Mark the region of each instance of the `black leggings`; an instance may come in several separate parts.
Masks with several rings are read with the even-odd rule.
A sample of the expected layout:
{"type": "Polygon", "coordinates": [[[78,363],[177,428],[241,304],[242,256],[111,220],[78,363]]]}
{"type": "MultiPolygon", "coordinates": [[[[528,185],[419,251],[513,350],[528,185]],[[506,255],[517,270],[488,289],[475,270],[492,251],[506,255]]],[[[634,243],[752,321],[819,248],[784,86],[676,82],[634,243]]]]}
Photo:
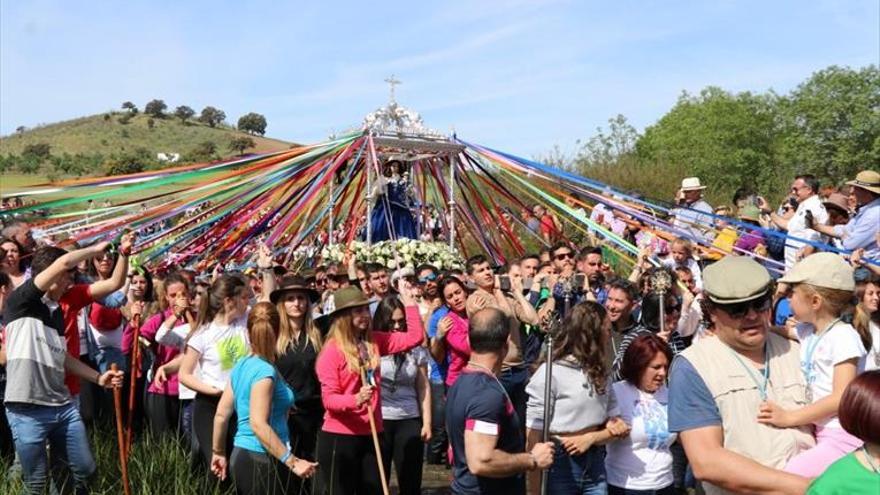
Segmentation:
{"type": "MultiPolygon", "coordinates": [[[[317,459],[319,466],[314,494],[319,495],[380,495],[382,491],[379,468],[371,435],[352,435],[336,434],[322,431],[318,434],[317,451],[317,459]]],[[[379,434],[380,448],[383,436],[379,434]]]]}
{"type": "Polygon", "coordinates": [[[145,408],[151,432],[155,435],[162,436],[169,434],[176,435],[180,433],[180,402],[177,396],[147,392],[145,403],[145,408]]]}
{"type": "Polygon", "coordinates": [[[236,447],[232,452],[229,463],[229,470],[238,495],[282,495],[289,492],[288,487],[292,478],[297,478],[286,465],[282,464],[277,460],[264,453],[259,453],[236,447]]]}
{"type": "Polygon", "coordinates": [[[384,446],[382,455],[386,475],[386,479],[390,481],[391,466],[393,461],[397,477],[400,495],[417,495],[421,493],[422,471],[425,445],[420,438],[422,422],[420,418],[399,420],[384,420],[384,446]]]}
{"type": "MultiPolygon", "coordinates": [[[[210,466],[212,454],[214,417],[220,397],[210,396],[199,393],[194,400],[193,421],[193,430],[198,441],[198,447],[200,455],[206,466],[210,466]]],[[[230,417],[227,430],[225,452],[231,452],[233,447],[233,442],[235,434],[237,430],[237,416],[234,414],[230,417]]],[[[217,478],[211,473],[212,480],[217,478]]]]}

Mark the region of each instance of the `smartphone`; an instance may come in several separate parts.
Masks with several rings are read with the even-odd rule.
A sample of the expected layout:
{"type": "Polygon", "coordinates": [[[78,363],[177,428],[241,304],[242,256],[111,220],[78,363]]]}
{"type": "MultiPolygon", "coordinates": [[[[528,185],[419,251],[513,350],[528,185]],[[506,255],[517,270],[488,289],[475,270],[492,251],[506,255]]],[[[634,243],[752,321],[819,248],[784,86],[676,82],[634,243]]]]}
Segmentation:
{"type": "Polygon", "coordinates": [[[510,277],[507,275],[502,275],[500,276],[499,277],[499,285],[501,290],[506,292],[511,290],[511,284],[510,277]]]}
{"type": "Polygon", "coordinates": [[[586,275],[582,273],[576,273],[574,276],[573,283],[574,287],[572,288],[576,291],[581,291],[584,286],[586,282],[586,275]]]}
{"type": "Polygon", "coordinates": [[[530,290],[532,286],[533,282],[533,278],[524,278],[523,281],[523,288],[526,290],[530,290]]]}

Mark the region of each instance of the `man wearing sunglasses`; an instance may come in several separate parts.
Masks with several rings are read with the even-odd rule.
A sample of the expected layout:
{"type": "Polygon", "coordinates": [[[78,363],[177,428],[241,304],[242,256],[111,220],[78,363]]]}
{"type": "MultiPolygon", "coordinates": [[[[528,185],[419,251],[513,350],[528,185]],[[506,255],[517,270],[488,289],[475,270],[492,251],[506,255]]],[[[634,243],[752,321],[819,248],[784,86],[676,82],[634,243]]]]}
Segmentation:
{"type": "MultiPolygon", "coordinates": [[[[790,188],[790,197],[796,201],[797,205],[794,215],[787,219],[771,211],[765,199],[758,197],[759,207],[763,213],[769,213],[772,223],[787,232],[789,236],[812,241],[819,241],[821,237],[819,233],[811,228],[807,221],[807,212],[809,211],[816,222],[823,225],[827,223],[828,213],[818,194],[820,185],[818,179],[813,174],[797,175],[790,188]]],[[[786,238],[785,247],[785,260],[786,270],[790,269],[797,260],[797,252],[806,245],[802,242],[786,238]]]]}
{"type": "Polygon", "coordinates": [[[699,340],[674,359],[670,375],[669,412],[669,431],[678,432],[695,475],[701,481],[706,494],[747,493],[764,494],[768,493],[801,494],[807,489],[808,479],[781,471],[788,459],[815,444],[809,428],[777,428],[757,423],[759,406],[766,401],[783,401],[789,409],[806,405],[804,377],[801,372],[798,345],[768,331],[772,296],[770,276],[765,268],[749,257],[729,256],[705,269],[703,310],[711,335],[699,340]]]}

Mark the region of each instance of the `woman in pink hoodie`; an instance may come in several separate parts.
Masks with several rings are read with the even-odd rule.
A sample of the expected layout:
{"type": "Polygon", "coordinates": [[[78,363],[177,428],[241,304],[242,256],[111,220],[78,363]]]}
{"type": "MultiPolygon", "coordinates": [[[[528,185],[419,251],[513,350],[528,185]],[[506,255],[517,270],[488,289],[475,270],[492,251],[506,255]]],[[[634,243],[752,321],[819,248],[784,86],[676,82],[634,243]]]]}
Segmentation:
{"type": "Polygon", "coordinates": [[[380,470],[371,436],[371,413],[378,433],[383,432],[379,383],[379,358],[384,355],[407,351],[421,344],[425,337],[419,309],[408,283],[401,279],[398,289],[404,306],[407,323],[407,332],[373,332],[369,306],[370,302],[358,288],[352,286],[337,290],[330,297],[325,305],[326,316],[330,317],[330,329],[316,364],[317,375],[321,384],[322,400],[325,410],[323,427],[318,437],[316,457],[320,467],[315,494],[381,493],[380,470]]]}

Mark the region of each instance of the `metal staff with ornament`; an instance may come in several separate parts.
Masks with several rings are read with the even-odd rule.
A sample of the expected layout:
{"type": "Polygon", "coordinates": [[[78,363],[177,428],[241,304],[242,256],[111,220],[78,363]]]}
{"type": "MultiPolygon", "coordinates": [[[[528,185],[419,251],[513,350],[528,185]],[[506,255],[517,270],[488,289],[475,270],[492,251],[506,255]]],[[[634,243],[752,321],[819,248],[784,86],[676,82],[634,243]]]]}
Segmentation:
{"type": "Polygon", "coordinates": [[[650,277],[651,286],[653,291],[658,294],[659,304],[659,326],[661,335],[665,335],[666,330],[665,326],[665,296],[672,286],[672,278],[669,272],[662,268],[656,268],[650,277]]]}

